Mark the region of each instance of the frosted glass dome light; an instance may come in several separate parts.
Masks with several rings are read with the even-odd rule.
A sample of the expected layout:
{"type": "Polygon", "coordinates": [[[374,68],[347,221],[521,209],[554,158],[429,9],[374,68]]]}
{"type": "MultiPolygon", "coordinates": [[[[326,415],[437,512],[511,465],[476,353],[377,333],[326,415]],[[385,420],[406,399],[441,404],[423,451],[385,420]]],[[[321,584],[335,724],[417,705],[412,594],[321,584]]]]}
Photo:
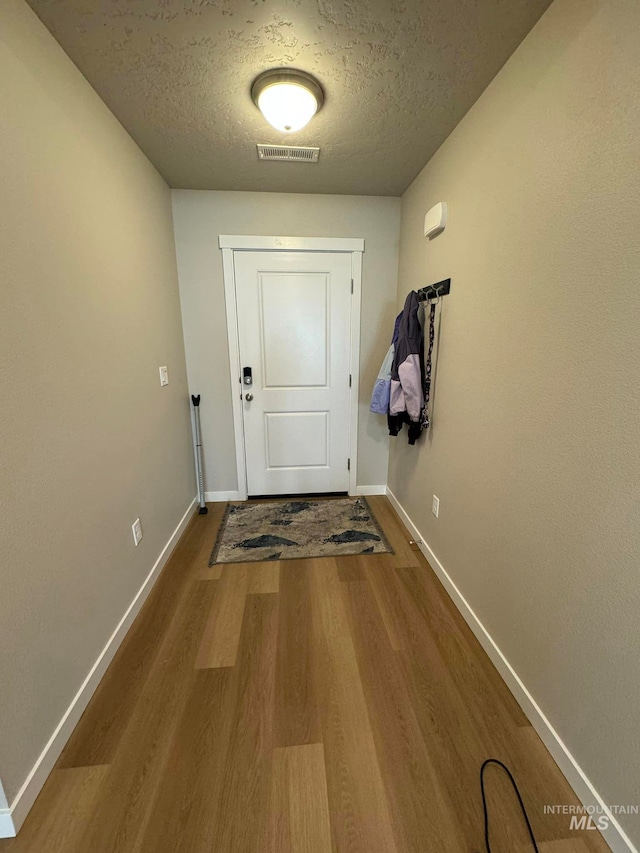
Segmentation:
{"type": "Polygon", "coordinates": [[[324,97],[321,87],[314,78],[304,72],[288,69],[275,69],[263,73],[253,82],[252,93],[253,99],[265,118],[275,129],[287,133],[298,131],[306,126],[323,104],[324,97]]]}
{"type": "Polygon", "coordinates": [[[258,98],[258,107],[267,121],[276,129],[285,132],[293,132],[301,129],[307,125],[318,109],[316,98],[309,90],[295,83],[282,82],[270,85],[262,91],[258,98]]]}

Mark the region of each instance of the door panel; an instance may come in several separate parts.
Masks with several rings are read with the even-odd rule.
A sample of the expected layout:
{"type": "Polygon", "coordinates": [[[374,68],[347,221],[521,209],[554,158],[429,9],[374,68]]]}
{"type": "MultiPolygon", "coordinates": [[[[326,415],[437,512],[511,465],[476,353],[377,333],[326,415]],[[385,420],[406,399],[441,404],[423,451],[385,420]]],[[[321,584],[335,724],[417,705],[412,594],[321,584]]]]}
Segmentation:
{"type": "Polygon", "coordinates": [[[340,491],[348,491],[350,314],[351,306],[351,257],[350,253],[235,251],[234,258],[241,366],[252,368],[253,386],[243,385],[243,416],[247,469],[248,493],[253,495],[340,491]],[[245,399],[248,391],[254,399],[245,399]]]}
{"type": "Polygon", "coordinates": [[[275,275],[271,273],[260,273],[258,281],[263,340],[263,359],[265,379],[264,388],[319,386],[327,386],[328,360],[330,348],[328,321],[329,283],[327,275],[322,273],[275,275]]]}
{"type": "Polygon", "coordinates": [[[266,464],[268,470],[278,468],[295,468],[324,467],[329,466],[329,412],[286,412],[274,413],[265,413],[266,451],[267,457],[266,464]]]}

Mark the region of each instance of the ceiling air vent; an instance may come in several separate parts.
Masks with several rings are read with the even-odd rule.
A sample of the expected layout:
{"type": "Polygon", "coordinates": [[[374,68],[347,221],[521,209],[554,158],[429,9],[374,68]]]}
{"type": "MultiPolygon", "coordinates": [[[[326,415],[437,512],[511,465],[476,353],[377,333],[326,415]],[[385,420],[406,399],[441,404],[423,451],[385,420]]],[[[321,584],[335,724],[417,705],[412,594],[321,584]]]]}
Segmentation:
{"type": "Polygon", "coordinates": [[[313,163],[318,162],[320,147],[296,147],[277,145],[273,145],[257,144],[258,160],[291,161],[313,163]]]}

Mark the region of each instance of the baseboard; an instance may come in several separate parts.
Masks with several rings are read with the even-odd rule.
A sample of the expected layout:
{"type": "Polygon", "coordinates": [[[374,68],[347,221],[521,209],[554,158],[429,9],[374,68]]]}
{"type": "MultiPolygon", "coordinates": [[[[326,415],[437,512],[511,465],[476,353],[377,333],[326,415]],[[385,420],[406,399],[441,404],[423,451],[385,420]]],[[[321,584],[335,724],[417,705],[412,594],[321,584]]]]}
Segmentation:
{"type": "Polygon", "coordinates": [[[237,501],[242,499],[242,494],[238,491],[220,491],[218,492],[205,492],[205,499],[206,503],[213,502],[237,501]]]}
{"type": "Polygon", "coordinates": [[[195,511],[199,499],[194,498],[163,549],[150,572],[135,596],[80,688],[8,810],[0,810],[0,837],[13,837],[19,830],[70,736],[122,641],[149,594],[160,572],[166,563],[195,511]]]}
{"type": "Polygon", "coordinates": [[[379,495],[386,495],[386,485],[367,485],[365,486],[357,486],[355,492],[356,495],[368,496],[379,495]]]}
{"type": "Polygon", "coordinates": [[[17,830],[12,818],[10,809],[2,809],[0,812],[0,838],[12,838],[17,834],[17,830]]]}
{"type": "Polygon", "coordinates": [[[16,832],[10,812],[7,800],[4,791],[1,780],[0,781],[0,838],[15,837],[16,832]]]}
{"type": "Polygon", "coordinates": [[[391,503],[456,606],[504,680],[516,700],[544,743],[579,799],[586,808],[595,808],[609,818],[609,827],[601,833],[614,853],[639,853],[590,781],[524,684],[460,591],[391,490],[387,486],[386,493],[391,503]]]}

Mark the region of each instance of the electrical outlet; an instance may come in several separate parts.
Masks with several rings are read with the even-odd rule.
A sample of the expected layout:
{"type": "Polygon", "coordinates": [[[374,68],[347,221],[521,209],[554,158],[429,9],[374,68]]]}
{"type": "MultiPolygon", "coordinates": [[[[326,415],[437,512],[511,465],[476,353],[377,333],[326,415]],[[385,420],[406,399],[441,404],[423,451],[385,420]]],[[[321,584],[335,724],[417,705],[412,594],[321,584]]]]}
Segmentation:
{"type": "Polygon", "coordinates": [[[161,386],[165,386],[169,384],[168,370],[167,366],[159,366],[160,382],[161,386]]]}
{"type": "Polygon", "coordinates": [[[132,526],[132,530],[134,542],[135,546],[138,546],[143,536],[140,519],[139,518],[135,520],[132,526]]]}
{"type": "Polygon", "coordinates": [[[435,495],[433,495],[432,508],[432,513],[437,519],[439,516],[439,498],[435,495]]]}

